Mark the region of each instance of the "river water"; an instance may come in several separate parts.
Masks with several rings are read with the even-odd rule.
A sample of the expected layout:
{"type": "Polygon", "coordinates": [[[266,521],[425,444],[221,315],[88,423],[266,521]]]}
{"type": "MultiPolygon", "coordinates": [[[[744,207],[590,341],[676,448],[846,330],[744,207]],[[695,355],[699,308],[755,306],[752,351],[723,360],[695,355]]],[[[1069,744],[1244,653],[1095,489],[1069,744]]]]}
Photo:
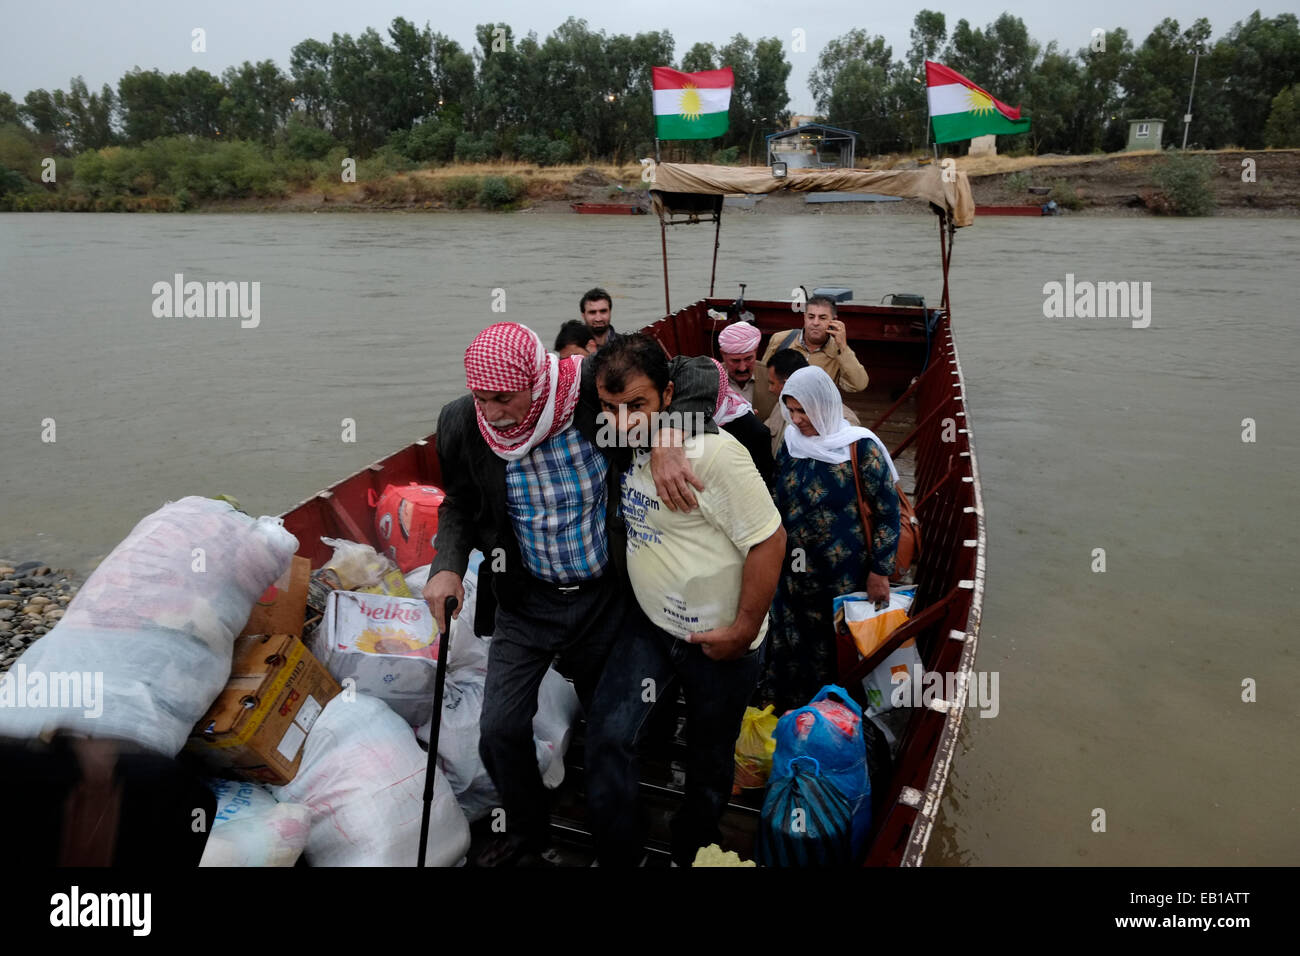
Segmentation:
{"type": "MultiPolygon", "coordinates": [[[[970,709],[943,812],[926,860],[932,864],[1294,864],[1300,861],[1299,665],[1290,628],[1300,607],[1292,565],[1300,500],[1300,431],[1294,366],[1300,354],[1295,263],[1300,221],[1269,219],[1061,219],[982,219],[958,235],[951,294],[988,523],[988,578],[977,668],[999,673],[999,714],[986,720],[970,709]],[[1044,283],[1087,280],[1150,282],[1150,327],[1122,318],[1045,318],[1044,283]],[[1254,682],[1254,702],[1243,702],[1243,682],[1254,682]]],[[[438,407],[463,391],[461,354],[475,330],[502,318],[525,322],[549,340],[592,284],[612,290],[616,328],[634,329],[663,315],[659,236],[653,220],[549,215],[1,215],[0,243],[0,556],[85,570],[155,507],[188,494],[232,494],[252,513],[280,513],[328,484],[434,430],[438,407]],[[258,324],[231,318],[155,318],[153,283],[189,280],[260,282],[258,324]],[[344,419],[355,421],[355,441],[344,441],[344,419]]],[[[718,293],[787,298],[795,285],[847,284],[863,302],[900,290],[940,298],[935,229],[929,216],[734,216],[723,222],[718,293]]],[[[706,292],[712,231],[688,226],[670,234],[674,308],[706,292]]]]}

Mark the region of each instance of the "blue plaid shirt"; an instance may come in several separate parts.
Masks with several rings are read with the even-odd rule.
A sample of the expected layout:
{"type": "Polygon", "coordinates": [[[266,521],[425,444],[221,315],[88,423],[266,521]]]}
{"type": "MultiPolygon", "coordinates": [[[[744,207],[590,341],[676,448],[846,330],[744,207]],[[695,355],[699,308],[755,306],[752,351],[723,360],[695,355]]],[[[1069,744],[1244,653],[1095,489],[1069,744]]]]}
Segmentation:
{"type": "Polygon", "coordinates": [[[558,584],[574,583],[600,576],[607,563],[606,495],[607,463],[603,455],[581,435],[573,425],[534,448],[529,454],[508,463],[506,471],[507,506],[527,570],[539,579],[558,584]]]}

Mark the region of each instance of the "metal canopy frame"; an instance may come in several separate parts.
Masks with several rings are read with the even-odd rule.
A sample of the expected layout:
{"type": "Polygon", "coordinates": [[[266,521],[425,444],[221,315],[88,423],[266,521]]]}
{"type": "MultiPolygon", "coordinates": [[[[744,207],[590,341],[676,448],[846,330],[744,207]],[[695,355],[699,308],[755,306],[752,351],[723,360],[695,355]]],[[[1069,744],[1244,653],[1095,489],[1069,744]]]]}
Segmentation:
{"type": "MultiPolygon", "coordinates": [[[[715,224],[715,236],[710,277],[709,298],[714,296],[717,259],[720,246],[720,227],[725,196],[723,194],[670,192],[659,191],[662,197],[672,197],[670,202],[654,203],[660,223],[662,259],[666,316],[672,314],[670,299],[666,235],[668,226],[689,225],[711,222],[715,224]]],[[[947,212],[931,202],[929,207],[937,215],[943,279],[942,309],[949,310],[949,272],[956,229],[953,219],[947,212]]]]}

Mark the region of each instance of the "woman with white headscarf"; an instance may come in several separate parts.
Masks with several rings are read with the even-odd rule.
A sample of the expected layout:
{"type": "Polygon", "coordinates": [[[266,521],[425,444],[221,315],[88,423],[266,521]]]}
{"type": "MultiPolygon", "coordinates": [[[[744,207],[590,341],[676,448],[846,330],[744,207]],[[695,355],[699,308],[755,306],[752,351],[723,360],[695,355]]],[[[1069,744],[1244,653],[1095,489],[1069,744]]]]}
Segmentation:
{"type": "Polygon", "coordinates": [[[841,393],[829,376],[817,366],[797,369],[786,381],[779,400],[786,423],[783,446],[778,450],[773,494],[787,532],[787,560],[773,604],[765,671],[758,693],[763,702],[775,704],[777,713],[806,704],[822,686],[837,679],[837,656],[832,602],[836,595],[865,589],[872,599],[888,599],[899,534],[899,504],[895,484],[898,472],[882,443],[869,429],[851,425],[844,419],[841,393]],[[872,541],[865,540],[851,463],[851,446],[856,443],[863,497],[870,511],[872,541]]]}

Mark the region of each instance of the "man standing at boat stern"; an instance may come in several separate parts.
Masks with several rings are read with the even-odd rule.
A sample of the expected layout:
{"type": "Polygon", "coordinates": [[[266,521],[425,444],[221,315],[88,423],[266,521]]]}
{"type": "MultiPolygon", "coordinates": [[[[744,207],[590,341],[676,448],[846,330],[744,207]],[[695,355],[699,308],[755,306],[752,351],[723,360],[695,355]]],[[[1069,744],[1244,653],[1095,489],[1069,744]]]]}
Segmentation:
{"type": "Polygon", "coordinates": [[[688,443],[698,476],[705,482],[698,509],[685,514],[669,510],[655,488],[646,451],[658,415],[675,397],[665,357],[654,339],[635,333],[600,351],[592,360],[602,407],[628,445],[637,449],[632,465],[621,478],[621,505],[625,524],[628,574],[636,600],[603,673],[589,712],[586,741],[588,806],[598,859],[601,866],[630,866],[640,861],[646,823],[638,801],[639,771],[637,753],[654,702],[674,699],[678,680],[686,696],[687,732],[685,802],[672,821],[672,857],[677,866],[690,866],[699,847],[720,842],[719,823],[731,791],[734,773],[734,749],[743,715],[757,683],[768,611],[777,585],[785,550],[785,532],[764,482],[746,449],[728,433],[704,434],[688,443]]]}
{"type": "MultiPolygon", "coordinates": [[[[480,754],[502,800],[506,831],[474,859],[477,865],[538,864],[548,842],[549,798],[536,764],[532,725],[540,683],[552,662],[574,685],[587,708],[614,636],[620,632],[628,603],[622,524],[609,490],[617,447],[598,447],[595,378],[580,356],[562,360],[547,352],[534,331],[516,323],[496,323],[478,334],[464,354],[468,395],[447,404],[439,416],[437,444],[445,498],[440,506],[436,556],[424,594],[443,633],[446,598],[464,602],[462,580],[472,548],[484,552],[475,625],[479,634],[492,634],[480,727],[480,754]]],[[[708,417],[716,401],[719,374],[709,358],[673,360],[681,412],[699,414],[703,429],[717,429],[708,417]]],[[[679,446],[656,448],[656,476],[664,493],[678,508],[696,505],[690,483],[703,490],[679,446]]]]}
{"type": "Polygon", "coordinates": [[[869,375],[847,341],[846,327],[838,317],[836,302],[827,296],[814,295],[806,301],[803,328],[773,333],[762,361],[766,363],[780,350],[791,348],[803,354],[811,364],[823,369],[842,392],[851,393],[865,390],[869,382],[869,375]]]}

